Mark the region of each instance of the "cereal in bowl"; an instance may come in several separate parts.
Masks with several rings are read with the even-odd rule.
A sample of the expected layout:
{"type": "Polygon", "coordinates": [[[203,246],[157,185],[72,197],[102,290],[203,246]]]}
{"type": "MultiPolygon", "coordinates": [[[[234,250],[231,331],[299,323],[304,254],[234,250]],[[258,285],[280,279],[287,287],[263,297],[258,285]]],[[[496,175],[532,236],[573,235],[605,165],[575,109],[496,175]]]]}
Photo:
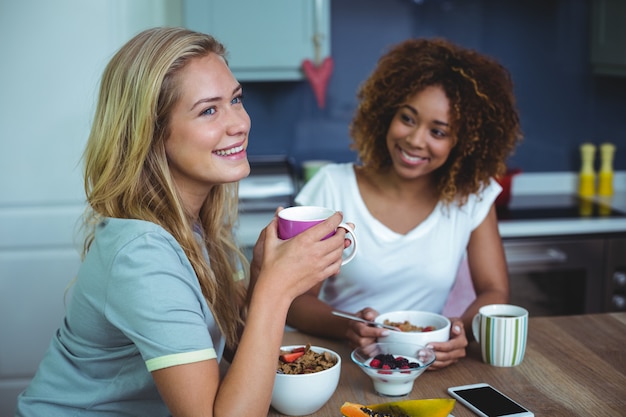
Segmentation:
{"type": "Polygon", "coordinates": [[[294,348],[289,351],[280,351],[277,369],[277,373],[286,374],[306,374],[319,372],[330,368],[337,363],[337,358],[328,352],[318,353],[310,349],[310,345],[305,345],[307,346],[294,348]]]}
{"type": "Polygon", "coordinates": [[[427,332],[436,330],[435,326],[417,326],[406,320],[402,322],[393,322],[388,319],[384,320],[384,324],[392,326],[399,328],[402,332],[427,332]]]}

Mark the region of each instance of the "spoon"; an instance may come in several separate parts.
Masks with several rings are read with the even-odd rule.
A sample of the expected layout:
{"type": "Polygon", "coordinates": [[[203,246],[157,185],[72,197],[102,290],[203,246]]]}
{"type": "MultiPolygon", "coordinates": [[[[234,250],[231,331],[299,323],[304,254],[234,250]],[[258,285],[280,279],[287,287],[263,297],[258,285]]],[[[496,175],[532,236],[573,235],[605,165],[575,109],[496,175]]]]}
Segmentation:
{"type": "Polygon", "coordinates": [[[333,315],[353,320],[368,324],[369,325],[377,327],[381,327],[387,329],[398,331],[400,331],[401,330],[397,327],[392,326],[381,323],[366,320],[357,316],[336,311],[332,311],[333,315]]]}

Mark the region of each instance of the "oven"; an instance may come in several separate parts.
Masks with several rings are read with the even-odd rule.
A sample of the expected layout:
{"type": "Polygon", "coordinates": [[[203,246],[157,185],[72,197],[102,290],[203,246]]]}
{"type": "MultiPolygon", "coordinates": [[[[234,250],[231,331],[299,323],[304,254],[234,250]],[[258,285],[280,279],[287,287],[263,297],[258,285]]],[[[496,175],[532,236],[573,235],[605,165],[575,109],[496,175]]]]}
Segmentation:
{"type": "Polygon", "coordinates": [[[626,281],[625,267],[614,260],[609,262],[608,255],[611,247],[626,246],[626,237],[621,239],[598,236],[576,236],[578,237],[510,239],[503,240],[509,270],[511,303],[524,306],[533,316],[566,315],[601,312],[611,310],[611,299],[619,294],[617,285],[612,286],[607,285],[613,280],[613,276],[621,272],[626,281]]]}
{"type": "Polygon", "coordinates": [[[606,311],[626,311],[626,235],[619,239],[611,239],[608,241],[607,254],[607,261],[606,282],[604,304],[606,311]]]}
{"type": "Polygon", "coordinates": [[[561,196],[560,200],[554,196],[542,196],[541,199],[518,199],[518,204],[498,211],[500,223],[515,222],[528,225],[553,224],[565,225],[564,234],[553,233],[511,237],[503,234],[503,241],[509,272],[511,303],[525,307],[532,316],[570,315],[614,311],[626,311],[626,232],[612,231],[576,233],[577,219],[588,225],[595,221],[606,223],[607,219],[623,219],[626,214],[590,201],[581,202],[575,196],[561,196]]]}

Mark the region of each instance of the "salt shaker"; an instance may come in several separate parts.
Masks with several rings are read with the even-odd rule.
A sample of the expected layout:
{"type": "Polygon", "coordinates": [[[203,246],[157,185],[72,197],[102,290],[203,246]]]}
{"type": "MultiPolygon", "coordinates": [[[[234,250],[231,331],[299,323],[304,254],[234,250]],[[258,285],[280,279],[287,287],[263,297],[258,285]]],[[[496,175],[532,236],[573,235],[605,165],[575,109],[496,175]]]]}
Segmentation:
{"type": "Polygon", "coordinates": [[[614,192],[613,187],[613,160],[616,146],[611,143],[603,143],[600,147],[601,166],[598,177],[599,182],[598,189],[598,196],[612,196],[614,192]]]}
{"type": "Polygon", "coordinates": [[[595,193],[595,172],[593,167],[596,147],[593,143],[583,143],[580,147],[582,165],[581,163],[581,169],[579,175],[579,195],[582,197],[594,197],[595,193]]]}

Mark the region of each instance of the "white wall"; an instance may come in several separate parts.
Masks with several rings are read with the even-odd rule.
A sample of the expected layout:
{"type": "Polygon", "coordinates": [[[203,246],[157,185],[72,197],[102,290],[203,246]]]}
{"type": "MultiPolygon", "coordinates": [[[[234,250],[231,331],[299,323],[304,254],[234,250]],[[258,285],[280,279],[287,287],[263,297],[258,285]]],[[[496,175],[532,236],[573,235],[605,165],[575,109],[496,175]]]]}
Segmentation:
{"type": "Polygon", "coordinates": [[[79,263],[79,243],[75,238],[75,227],[83,210],[84,195],[82,186],[81,155],[89,131],[100,76],[109,58],[123,43],[140,30],[154,25],[181,25],[181,0],[0,0],[0,390],[0,416],[13,416],[16,395],[25,387],[35,371],[52,335],[62,320],[64,290],[75,274],[79,263]]]}

